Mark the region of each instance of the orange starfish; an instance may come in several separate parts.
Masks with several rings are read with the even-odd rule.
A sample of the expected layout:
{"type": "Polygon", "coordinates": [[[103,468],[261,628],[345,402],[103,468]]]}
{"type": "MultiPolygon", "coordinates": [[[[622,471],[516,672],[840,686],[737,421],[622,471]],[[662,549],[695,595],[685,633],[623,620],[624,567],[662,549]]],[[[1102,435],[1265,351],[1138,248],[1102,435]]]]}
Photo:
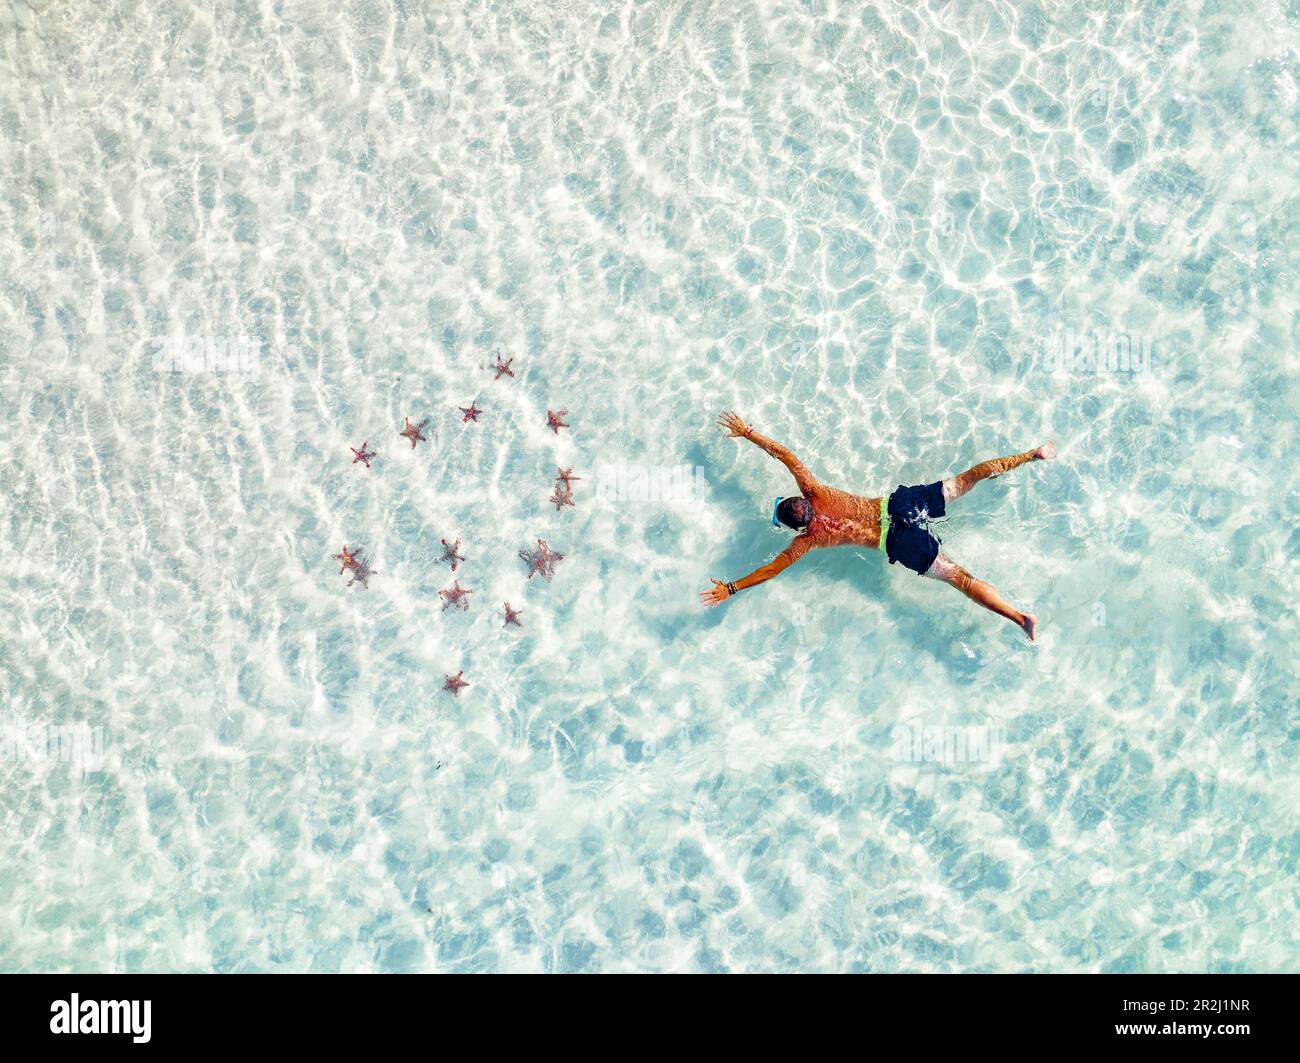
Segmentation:
{"type": "Polygon", "coordinates": [[[410,440],[412,449],[414,450],[418,441],[427,441],[427,437],[422,434],[422,430],[428,423],[428,417],[418,425],[412,425],[408,418],[404,418],[405,426],[400,435],[410,440]]]}
{"type": "Polygon", "coordinates": [[[332,555],[332,559],[339,560],[343,563],[339,571],[341,574],[348,569],[357,567],[359,563],[360,548],[355,552],[349,552],[345,543],[340,554],[332,555]]]}
{"type": "Polygon", "coordinates": [[[521,549],[518,556],[529,565],[529,580],[535,575],[542,575],[548,582],[553,578],[555,564],[562,560],[565,556],[550,549],[546,541],[538,539],[538,549],[532,551],[521,549]]]}
{"type": "Polygon", "coordinates": [[[438,560],[441,562],[449,561],[453,572],[457,569],[458,563],[465,560],[464,556],[458,553],[458,548],[460,544],[460,540],[458,537],[453,544],[449,544],[445,538],[440,540],[444,548],[444,554],[438,560]]]}
{"type": "Polygon", "coordinates": [[[443,589],[438,592],[440,597],[444,598],[443,611],[453,605],[462,610],[468,610],[467,596],[474,592],[460,586],[455,579],[451,588],[443,589]]]}
{"type": "Polygon", "coordinates": [[[364,589],[368,589],[368,578],[377,573],[369,567],[369,563],[363,560],[358,560],[353,566],[353,575],[347,586],[351,587],[355,583],[360,583],[364,589]]]}

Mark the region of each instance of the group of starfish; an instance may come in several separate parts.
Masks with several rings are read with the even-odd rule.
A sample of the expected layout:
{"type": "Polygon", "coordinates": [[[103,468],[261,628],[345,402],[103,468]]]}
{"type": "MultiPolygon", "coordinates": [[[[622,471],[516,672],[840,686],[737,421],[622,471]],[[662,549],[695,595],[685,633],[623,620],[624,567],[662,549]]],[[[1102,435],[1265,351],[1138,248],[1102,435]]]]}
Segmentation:
{"type": "Polygon", "coordinates": [[[340,575],[350,569],[353,574],[347,585],[351,586],[359,582],[364,588],[368,589],[368,580],[370,576],[376,574],[375,570],[371,569],[368,562],[361,557],[361,550],[360,546],[355,552],[350,552],[346,543],[342,547],[341,553],[332,555],[333,559],[341,561],[340,575]]]}
{"type": "Polygon", "coordinates": [[[548,500],[555,504],[557,512],[565,506],[575,506],[572,490],[572,482],[582,478],[573,474],[572,467],[566,469],[562,468],[558,469],[553,493],[548,500]]]}
{"type": "MultiPolygon", "coordinates": [[[[520,549],[519,556],[528,566],[528,579],[540,574],[548,583],[554,575],[555,566],[565,556],[552,550],[544,540],[538,539],[536,549],[520,549]]],[[[362,556],[362,547],[350,552],[345,543],[341,553],[331,556],[341,562],[340,574],[351,570],[350,588],[355,582],[368,589],[368,578],[376,573],[362,556]]],[[[551,501],[558,509],[574,505],[572,482],[581,479],[570,469],[558,469],[551,501]]],[[[443,611],[450,607],[468,610],[468,596],[474,592],[453,579],[453,585],[438,592],[443,601],[443,611]]],[[[412,449],[428,438],[422,433],[430,420],[426,418],[416,425],[404,418],[404,427],[399,436],[410,440],[412,449]]],[[[461,541],[458,537],[450,544],[445,538],[440,540],[444,549],[440,562],[449,562],[453,573],[465,558],[459,551],[461,541]]],[[[360,462],[368,469],[377,452],[368,449],[368,439],[358,448],[349,448],[354,456],[353,464],[360,462]]],[[[554,411],[547,409],[547,424],[557,435],[561,427],[572,427],[564,420],[567,410],[554,411]]],[[[469,685],[460,670],[454,676],[446,675],[444,689],[457,696],[461,688],[469,685]]],[[[513,609],[508,601],[503,604],[504,627],[522,626],[519,618],[523,610],[513,609]]],[[[494,380],[499,380],[503,375],[516,376],[510,367],[514,357],[503,360],[497,351],[494,380]]],[[[477,422],[484,411],[472,399],[470,407],[458,407],[463,414],[462,422],[477,422]]]]}

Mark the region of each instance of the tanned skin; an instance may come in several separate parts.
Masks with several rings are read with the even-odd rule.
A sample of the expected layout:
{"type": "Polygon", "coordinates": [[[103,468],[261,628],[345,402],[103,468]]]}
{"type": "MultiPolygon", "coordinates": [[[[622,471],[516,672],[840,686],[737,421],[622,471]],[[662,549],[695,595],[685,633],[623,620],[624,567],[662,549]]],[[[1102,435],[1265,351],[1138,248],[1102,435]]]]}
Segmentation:
{"type": "MultiPolygon", "coordinates": [[[[721,414],[718,423],[730,437],[747,439],[787,466],[799,490],[804,528],[788,547],[769,563],[729,585],[736,592],[769,580],[801,557],[811,548],[856,544],[878,550],[880,543],[880,498],[867,498],[821,484],[789,449],[757,433],[732,411],[721,414]]],[[[1037,616],[1019,610],[1006,601],[991,584],[974,577],[941,552],[925,575],[952,585],[976,603],[1018,625],[1032,641],[1036,636],[1037,616]]],[[[1055,459],[1056,445],[1050,442],[1021,454],[988,460],[941,482],[946,503],[964,495],[978,482],[998,476],[1030,461],[1055,459]]],[[[705,607],[714,607],[733,595],[727,583],[713,579],[714,587],[699,594],[705,607]]]]}

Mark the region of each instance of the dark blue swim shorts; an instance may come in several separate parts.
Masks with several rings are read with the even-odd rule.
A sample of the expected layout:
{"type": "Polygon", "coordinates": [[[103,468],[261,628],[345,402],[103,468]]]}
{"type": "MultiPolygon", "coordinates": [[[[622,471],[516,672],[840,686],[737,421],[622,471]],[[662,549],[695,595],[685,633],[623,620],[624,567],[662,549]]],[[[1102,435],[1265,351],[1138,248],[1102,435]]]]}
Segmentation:
{"type": "Polygon", "coordinates": [[[930,520],[945,516],[945,502],[941,481],[926,485],[900,486],[889,496],[887,507],[890,525],[886,541],[886,553],[890,563],[901,562],[906,567],[922,575],[930,568],[939,552],[940,541],[927,530],[926,523],[930,520]]]}

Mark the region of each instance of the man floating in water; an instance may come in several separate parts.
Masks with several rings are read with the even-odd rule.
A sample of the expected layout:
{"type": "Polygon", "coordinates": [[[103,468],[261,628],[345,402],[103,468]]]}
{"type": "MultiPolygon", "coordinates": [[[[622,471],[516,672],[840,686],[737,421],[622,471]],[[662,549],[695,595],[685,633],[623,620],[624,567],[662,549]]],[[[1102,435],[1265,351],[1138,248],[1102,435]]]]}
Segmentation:
{"type": "Polygon", "coordinates": [[[1005,601],[992,585],[973,577],[939,550],[939,542],[926,528],[927,521],[945,516],[947,502],[960,497],[981,480],[994,477],[1034,460],[1050,460],[1057,455],[1053,441],[1023,454],[985,461],[959,475],[927,485],[898,488],[886,498],[865,498],[819,483],[789,449],[755,432],[735,412],[726,412],[717,422],[732,437],[744,437],[784,464],[794,477],[800,494],[775,500],[772,525],[783,524],[801,533],[770,563],[732,583],[713,580],[714,588],[700,593],[704,605],[714,607],[740,591],[771,579],[814,547],[857,545],[885,551],[890,563],[900,562],[917,573],[951,584],[978,604],[1016,623],[1032,641],[1035,637],[1037,619],[1034,614],[1021,612],[1005,601]]]}

